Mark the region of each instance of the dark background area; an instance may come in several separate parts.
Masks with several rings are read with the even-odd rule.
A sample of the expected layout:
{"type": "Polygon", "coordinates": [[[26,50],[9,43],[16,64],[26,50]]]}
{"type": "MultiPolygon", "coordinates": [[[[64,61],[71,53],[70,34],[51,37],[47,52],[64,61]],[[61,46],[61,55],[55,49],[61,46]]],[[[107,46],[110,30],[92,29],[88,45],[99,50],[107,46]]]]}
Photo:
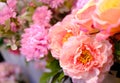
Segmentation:
{"type": "Polygon", "coordinates": [[[0,62],[3,62],[4,61],[4,57],[3,59],[1,52],[0,55],[0,62]]]}

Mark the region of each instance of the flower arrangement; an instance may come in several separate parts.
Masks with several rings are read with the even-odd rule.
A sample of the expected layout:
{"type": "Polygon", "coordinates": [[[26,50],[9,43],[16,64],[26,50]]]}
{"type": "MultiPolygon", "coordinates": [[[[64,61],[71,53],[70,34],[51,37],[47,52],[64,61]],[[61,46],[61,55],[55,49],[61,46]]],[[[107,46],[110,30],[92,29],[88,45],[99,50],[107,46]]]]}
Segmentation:
{"type": "Polygon", "coordinates": [[[66,79],[70,79],[71,82],[76,83],[102,83],[102,82],[106,75],[110,70],[112,65],[120,62],[120,0],[1,0],[0,5],[0,39],[1,45],[5,46],[9,51],[16,53],[21,53],[26,59],[26,61],[39,60],[45,59],[46,63],[46,68],[50,70],[43,73],[40,79],[40,83],[57,83],[66,81],[66,79]]]}

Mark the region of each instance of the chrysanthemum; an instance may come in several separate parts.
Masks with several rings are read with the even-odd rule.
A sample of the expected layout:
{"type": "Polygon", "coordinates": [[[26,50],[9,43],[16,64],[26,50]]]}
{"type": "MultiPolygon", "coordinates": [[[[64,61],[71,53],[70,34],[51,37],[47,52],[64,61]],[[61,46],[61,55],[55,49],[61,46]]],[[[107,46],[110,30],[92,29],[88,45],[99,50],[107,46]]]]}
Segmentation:
{"type": "Polygon", "coordinates": [[[25,32],[22,36],[21,45],[21,49],[20,50],[22,54],[26,57],[27,61],[38,59],[44,57],[44,55],[46,55],[48,51],[47,48],[47,43],[48,45],[47,40],[47,32],[44,27],[42,27],[38,25],[31,25],[30,28],[25,29],[25,32]]]}
{"type": "Polygon", "coordinates": [[[52,12],[50,10],[49,11],[47,6],[41,6],[43,7],[38,7],[35,11],[32,18],[34,23],[36,24],[40,24],[38,25],[48,27],[50,25],[49,22],[52,16],[51,17],[52,12]]]}
{"type": "Polygon", "coordinates": [[[64,0],[38,0],[49,5],[53,8],[57,8],[58,6],[64,2],[64,0]]]}

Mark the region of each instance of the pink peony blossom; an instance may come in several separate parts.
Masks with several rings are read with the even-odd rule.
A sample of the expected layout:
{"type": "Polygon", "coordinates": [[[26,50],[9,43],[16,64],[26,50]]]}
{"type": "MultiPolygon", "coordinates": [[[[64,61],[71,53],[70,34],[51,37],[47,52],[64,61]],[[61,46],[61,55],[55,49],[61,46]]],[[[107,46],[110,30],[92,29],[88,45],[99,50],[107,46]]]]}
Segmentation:
{"type": "Polygon", "coordinates": [[[48,37],[50,38],[48,38],[49,42],[49,49],[51,50],[52,56],[58,59],[59,59],[60,53],[60,51],[63,45],[71,36],[78,35],[80,30],[79,27],[80,26],[75,25],[72,21],[74,20],[72,15],[67,15],[69,16],[66,16],[62,22],[59,22],[52,27],[50,28],[48,37]]]}
{"type": "Polygon", "coordinates": [[[47,48],[48,44],[47,39],[47,32],[44,27],[42,27],[38,25],[34,24],[35,25],[31,25],[30,28],[25,29],[25,33],[23,35],[22,33],[21,45],[21,49],[20,50],[22,54],[26,57],[27,61],[33,60],[34,58],[34,60],[44,57],[44,54],[45,56],[48,52],[47,48]]]}
{"type": "Polygon", "coordinates": [[[38,0],[49,5],[53,8],[57,8],[60,4],[64,3],[64,0],[38,0]]]}
{"type": "MultiPolygon", "coordinates": [[[[98,41],[96,40],[95,36],[86,35],[82,32],[80,32],[80,35],[69,38],[67,42],[65,42],[61,50],[60,55],[60,64],[63,69],[64,73],[74,79],[84,80],[85,82],[86,83],[101,83],[102,79],[103,81],[104,75],[107,71],[108,72],[113,62],[112,49],[111,50],[112,45],[110,44],[108,40],[98,41]]],[[[76,81],[75,83],[77,83],[76,81]]]]}
{"type": "Polygon", "coordinates": [[[113,0],[108,1],[106,0],[102,0],[98,1],[100,0],[94,1],[96,0],[90,0],[82,9],[78,10],[78,13],[76,15],[76,19],[79,19],[79,22],[78,22],[81,26],[82,24],[81,28],[82,30],[86,30],[90,33],[93,33],[97,31],[99,32],[100,30],[100,34],[103,33],[101,34],[106,33],[104,34],[105,38],[107,38],[112,35],[118,32],[120,32],[119,25],[120,27],[120,13],[119,15],[120,9],[120,1],[118,0],[113,1],[113,0]],[[110,6],[107,6],[108,5],[110,6]]]}
{"type": "Polygon", "coordinates": [[[41,6],[43,7],[38,7],[35,11],[32,18],[34,23],[39,24],[41,26],[49,27],[48,26],[50,25],[49,22],[50,21],[52,12],[50,10],[49,11],[47,6],[41,6]]]}
{"type": "Polygon", "coordinates": [[[107,33],[109,33],[111,35],[116,34],[114,33],[120,32],[120,27],[119,29],[120,25],[120,0],[113,0],[115,1],[111,0],[107,1],[109,0],[100,0],[97,4],[95,12],[97,13],[93,16],[93,20],[95,21],[96,25],[97,28],[106,32],[107,33]]]}

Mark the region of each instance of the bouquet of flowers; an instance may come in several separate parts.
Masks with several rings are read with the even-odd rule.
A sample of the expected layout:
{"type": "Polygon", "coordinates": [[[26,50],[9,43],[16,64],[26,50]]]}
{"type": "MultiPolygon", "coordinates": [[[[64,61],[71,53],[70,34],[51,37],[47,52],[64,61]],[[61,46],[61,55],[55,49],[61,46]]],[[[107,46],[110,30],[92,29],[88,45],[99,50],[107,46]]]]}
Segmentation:
{"type": "Polygon", "coordinates": [[[119,64],[120,58],[120,0],[0,0],[0,39],[1,45],[5,47],[12,52],[16,53],[21,53],[25,57],[27,62],[34,60],[40,60],[44,59],[46,62],[46,68],[50,70],[44,72],[40,79],[40,83],[64,83],[68,79],[74,83],[102,83],[102,82],[106,75],[110,71],[110,67],[113,70],[116,68],[111,66],[115,64],[119,64]]]}

